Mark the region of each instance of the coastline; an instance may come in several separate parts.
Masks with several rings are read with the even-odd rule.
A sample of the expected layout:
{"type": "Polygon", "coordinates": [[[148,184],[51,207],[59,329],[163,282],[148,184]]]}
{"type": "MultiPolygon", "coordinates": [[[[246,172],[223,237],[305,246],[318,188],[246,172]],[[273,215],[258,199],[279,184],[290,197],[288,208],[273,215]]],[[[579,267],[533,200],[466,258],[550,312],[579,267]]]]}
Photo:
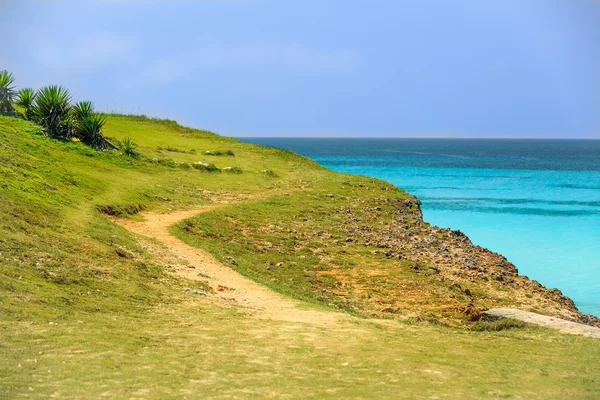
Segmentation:
{"type": "MultiPolygon", "coordinates": [[[[583,278],[587,269],[593,275],[593,264],[589,265],[588,260],[594,259],[592,238],[598,235],[594,222],[598,211],[597,192],[592,185],[581,180],[578,187],[573,186],[574,173],[588,174],[591,183],[598,171],[583,171],[507,170],[457,169],[451,172],[447,169],[427,168],[424,160],[416,168],[396,167],[384,168],[376,161],[380,150],[376,149],[367,150],[363,154],[373,154],[368,163],[359,149],[357,155],[350,155],[347,147],[356,150],[352,145],[355,139],[341,140],[337,150],[334,140],[316,140],[274,139],[270,138],[257,141],[262,144],[277,145],[287,144],[293,151],[300,151],[322,165],[335,171],[369,176],[389,182],[419,196],[425,192],[426,218],[434,224],[467,231],[474,242],[504,255],[519,266],[520,273],[543,283],[545,287],[558,287],[560,291],[578,295],[578,300],[589,299],[597,306],[597,297],[584,297],[586,292],[580,292],[587,287],[587,293],[595,293],[593,280],[583,278]],[[506,186],[511,180],[528,185],[525,190],[533,190],[531,195],[509,192],[498,192],[497,185],[506,186]],[[535,176],[550,177],[557,188],[552,191],[539,192],[539,188],[549,185],[548,181],[531,179],[535,176]],[[531,200],[518,200],[541,194],[542,199],[555,197],[556,201],[536,203],[531,200]],[[568,277],[560,259],[573,265],[568,277]],[[580,211],[588,213],[574,220],[569,214],[580,211]],[[573,221],[588,221],[587,226],[573,225],[573,221]],[[577,190],[580,196],[587,193],[587,197],[574,199],[577,190]],[[577,231],[577,235],[569,234],[568,226],[577,231]],[[559,263],[553,270],[546,266],[559,263]],[[475,190],[480,186],[481,194],[475,190]],[[545,216],[546,211],[554,213],[545,216]],[[455,178],[453,174],[464,176],[455,178]]],[[[393,146],[389,145],[385,151],[395,152],[404,139],[398,139],[393,146]]],[[[598,312],[582,311],[582,313],[597,317],[598,312]]],[[[481,168],[476,159],[468,162],[481,168]]],[[[394,144],[393,140],[377,139],[374,143],[382,140],[394,144]]],[[[369,139],[356,140],[364,145],[369,139]]],[[[412,147],[401,151],[415,151],[412,147]]],[[[387,157],[383,163],[394,159],[387,157]]],[[[427,143],[436,142],[428,138],[427,143]]],[[[538,145],[540,141],[531,141],[538,145]]]]}

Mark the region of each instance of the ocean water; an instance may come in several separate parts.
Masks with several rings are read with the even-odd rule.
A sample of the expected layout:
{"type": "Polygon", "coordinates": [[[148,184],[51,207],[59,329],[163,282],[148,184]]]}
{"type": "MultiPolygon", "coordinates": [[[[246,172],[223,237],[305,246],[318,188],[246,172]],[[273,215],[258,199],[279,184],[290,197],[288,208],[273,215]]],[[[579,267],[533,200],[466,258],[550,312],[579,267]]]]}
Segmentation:
{"type": "Polygon", "coordinates": [[[516,265],[520,273],[540,282],[548,287],[555,287],[574,300],[581,311],[600,316],[600,140],[491,140],[469,139],[327,139],[253,138],[248,142],[289,149],[307,156],[333,170],[384,179],[421,198],[424,220],[436,225],[460,230],[466,233],[474,243],[503,254],[516,265]]]}

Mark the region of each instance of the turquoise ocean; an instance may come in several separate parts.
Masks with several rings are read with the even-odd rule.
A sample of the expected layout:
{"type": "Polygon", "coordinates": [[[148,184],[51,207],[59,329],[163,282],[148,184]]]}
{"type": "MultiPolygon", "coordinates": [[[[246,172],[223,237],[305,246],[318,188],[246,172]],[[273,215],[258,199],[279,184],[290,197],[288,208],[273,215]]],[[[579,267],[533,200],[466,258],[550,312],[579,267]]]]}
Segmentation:
{"type": "Polygon", "coordinates": [[[250,138],[248,142],[288,149],[304,155],[333,170],[383,179],[419,197],[426,221],[435,225],[462,230],[475,243],[505,255],[518,269],[520,273],[538,281],[548,287],[557,288],[573,299],[582,312],[600,315],[600,140],[384,139],[250,138]]]}

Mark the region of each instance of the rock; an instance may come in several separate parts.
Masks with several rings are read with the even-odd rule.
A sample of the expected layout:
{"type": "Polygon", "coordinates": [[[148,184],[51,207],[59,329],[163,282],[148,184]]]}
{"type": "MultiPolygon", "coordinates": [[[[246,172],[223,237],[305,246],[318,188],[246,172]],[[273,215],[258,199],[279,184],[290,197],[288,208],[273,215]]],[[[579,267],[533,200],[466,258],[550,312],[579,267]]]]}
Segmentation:
{"type": "Polygon", "coordinates": [[[117,247],[115,250],[116,254],[120,256],[121,257],[131,259],[134,257],[133,254],[121,248],[117,247]]]}
{"type": "Polygon", "coordinates": [[[187,287],[183,289],[185,290],[183,291],[189,292],[200,295],[206,296],[209,295],[205,292],[200,290],[192,289],[188,287],[187,287]]]}
{"type": "Polygon", "coordinates": [[[225,262],[234,266],[238,266],[238,262],[232,257],[228,256],[223,259],[224,261],[225,262]]]}

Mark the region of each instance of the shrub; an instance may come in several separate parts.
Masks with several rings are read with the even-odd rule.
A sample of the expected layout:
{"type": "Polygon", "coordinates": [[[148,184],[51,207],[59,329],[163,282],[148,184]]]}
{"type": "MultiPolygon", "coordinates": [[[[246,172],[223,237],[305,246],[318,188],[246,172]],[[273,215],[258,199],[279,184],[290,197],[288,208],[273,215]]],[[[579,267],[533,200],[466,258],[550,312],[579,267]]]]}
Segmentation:
{"type": "Polygon", "coordinates": [[[71,107],[71,95],[67,89],[56,85],[52,85],[41,88],[38,92],[31,109],[32,119],[42,126],[48,136],[57,138],[64,137],[70,137],[72,134],[72,125],[69,119],[69,115],[71,107]]]}
{"type": "Polygon", "coordinates": [[[32,117],[32,107],[36,97],[37,93],[33,89],[29,88],[24,88],[18,92],[16,104],[17,104],[25,109],[25,118],[31,121],[32,117]]]}
{"type": "Polygon", "coordinates": [[[123,153],[124,154],[130,157],[137,157],[138,155],[137,151],[135,149],[137,146],[134,142],[130,137],[125,137],[120,143],[120,148],[123,153]]]}
{"type": "Polygon", "coordinates": [[[163,150],[171,152],[183,153],[190,154],[195,154],[196,152],[196,150],[192,149],[191,150],[179,149],[174,147],[168,146],[166,148],[159,146],[156,148],[159,150],[163,150]]]}
{"type": "Polygon", "coordinates": [[[267,176],[272,177],[276,177],[278,176],[274,171],[270,170],[262,170],[261,173],[265,174],[267,176]]]}
{"type": "Polygon", "coordinates": [[[223,169],[225,172],[232,173],[241,174],[243,173],[242,169],[238,166],[233,166],[235,167],[227,167],[223,169]]]}
{"type": "Polygon", "coordinates": [[[233,151],[232,150],[220,151],[222,150],[218,150],[216,151],[207,151],[206,150],[205,155],[212,156],[233,156],[235,155],[233,151]]]}
{"type": "Polygon", "coordinates": [[[193,164],[193,168],[201,171],[214,172],[220,172],[220,169],[213,164],[205,163],[200,161],[193,164]]]}
{"type": "Polygon", "coordinates": [[[3,69],[0,73],[0,115],[15,115],[17,114],[12,105],[14,99],[15,93],[15,89],[13,85],[15,79],[13,74],[3,69]]]}
{"type": "Polygon", "coordinates": [[[84,118],[88,117],[95,112],[94,109],[93,103],[88,101],[84,101],[77,103],[73,106],[72,111],[73,116],[75,121],[78,122],[82,121],[84,118]]]}
{"type": "Polygon", "coordinates": [[[107,119],[102,114],[89,114],[76,123],[76,132],[83,142],[96,149],[103,149],[107,148],[108,144],[102,133],[102,129],[107,119]]]}

